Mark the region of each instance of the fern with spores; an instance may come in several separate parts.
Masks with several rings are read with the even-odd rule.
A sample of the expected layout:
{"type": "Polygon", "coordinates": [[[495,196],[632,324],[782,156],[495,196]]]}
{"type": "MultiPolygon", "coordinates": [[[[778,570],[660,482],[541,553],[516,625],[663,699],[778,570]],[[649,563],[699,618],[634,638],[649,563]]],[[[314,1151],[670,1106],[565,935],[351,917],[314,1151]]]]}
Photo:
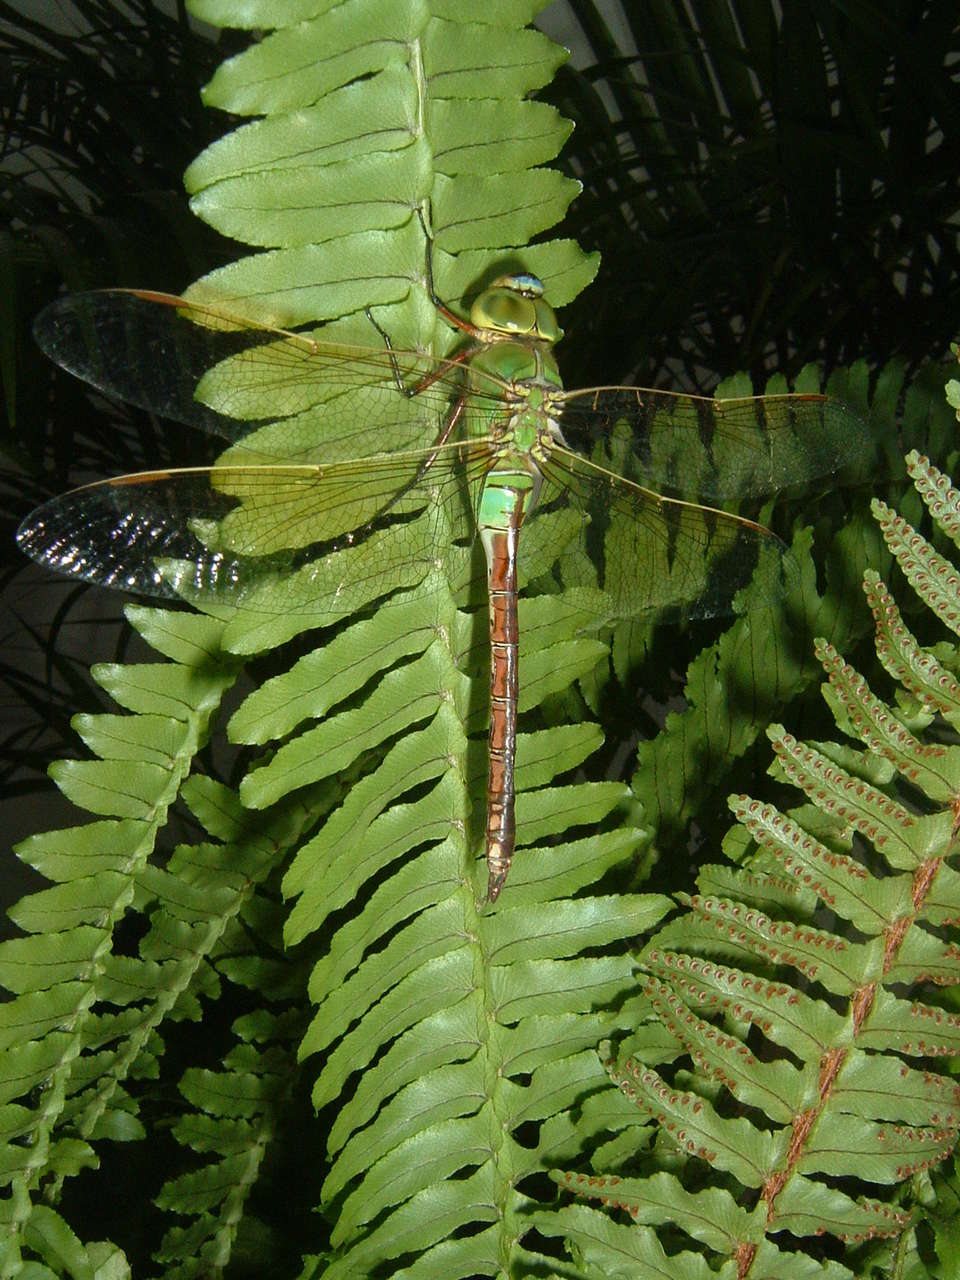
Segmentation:
{"type": "MultiPolygon", "coordinates": [[[[809,803],[789,812],[746,795],[730,797],[738,824],[724,846],[732,864],[703,866],[694,893],[676,895],[685,910],[656,933],[638,957],[644,980],[633,1032],[608,1050],[607,1069],[616,1088],[589,1101],[615,1135],[595,1150],[592,1170],[553,1174],[570,1192],[626,1212],[638,1225],[628,1227],[585,1205],[536,1219],[541,1232],[570,1240],[583,1277],[618,1275],[643,1263],[679,1280],[708,1273],[747,1279],[772,1275],[849,1277],[881,1274],[919,1248],[944,1263],[956,1252],[942,1226],[924,1228],[924,1176],[952,1156],[960,1129],[960,1088],[945,1068],[960,1051],[960,1019],[940,991],[957,985],[960,879],[956,867],[956,805],[960,767],[955,740],[960,708],[956,650],[919,645],[876,571],[863,578],[880,664],[899,686],[895,701],[883,701],[829,641],[818,642],[817,655],[829,679],[824,694],[840,728],[863,745],[799,742],[780,725],[768,731],[777,757],[774,775],[805,791],[809,803]]],[[[959,635],[960,599],[954,566],[885,503],[872,504],[888,549],[923,603],[959,635]]],[[[926,459],[913,452],[907,458],[909,472],[941,531],[960,546],[960,495],[926,459]]]]}

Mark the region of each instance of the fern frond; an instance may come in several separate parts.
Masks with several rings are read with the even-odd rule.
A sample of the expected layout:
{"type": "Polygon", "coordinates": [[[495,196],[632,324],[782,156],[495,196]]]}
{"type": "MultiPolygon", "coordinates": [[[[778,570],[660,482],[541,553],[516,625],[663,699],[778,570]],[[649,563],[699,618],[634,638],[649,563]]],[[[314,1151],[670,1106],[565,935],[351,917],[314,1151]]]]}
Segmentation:
{"type": "Polygon", "coordinates": [[[174,1139],[206,1161],[200,1167],[183,1172],[166,1183],[155,1201],[162,1210],[196,1219],[187,1227],[170,1228],[156,1254],[157,1262],[180,1264],[164,1273],[179,1280],[219,1273],[237,1256],[240,1237],[257,1234],[259,1247],[267,1250],[278,1262],[285,1252],[280,1241],[248,1208],[249,1195],[263,1182],[263,1168],[289,1115],[297,1077],[295,1046],[301,1018],[263,1013],[254,1020],[241,1020],[234,1028],[241,1043],[225,1057],[221,1070],[190,1068],[180,1082],[181,1093],[197,1110],[180,1118],[173,1128],[174,1139]]]}
{"type": "MultiPolygon", "coordinates": [[[[545,731],[533,714],[516,751],[521,857],[499,916],[483,917],[475,904],[485,762],[484,602],[463,585],[474,579],[460,530],[438,525],[429,559],[376,574],[334,616],[290,610],[282,582],[267,581],[250,610],[213,622],[222,651],[249,656],[322,626],[325,646],[279,670],[238,709],[229,727],[234,741],[268,749],[233,794],[211,782],[190,780],[182,794],[211,839],[179,847],[165,867],[137,863],[122,891],[150,921],[137,949],[105,962],[63,1122],[91,1137],[139,1137],[150,1118],[134,1084],[160,1073],[162,1022],[198,1019],[228,981],[271,1003],[269,1026],[237,1018],[220,1065],[188,1066],[181,1088],[192,1110],[173,1128],[189,1162],[161,1191],[156,1204],[174,1220],[157,1255],[177,1276],[209,1275],[243,1254],[243,1229],[271,1238],[249,1204],[300,1074],[290,1058],[290,1036],[302,1034],[301,1056],[326,1052],[313,1097],[337,1102],[324,1204],[336,1219],[327,1274],[357,1274],[400,1258],[411,1274],[471,1274],[516,1251],[526,1200],[520,1184],[579,1143],[571,1108],[605,1077],[592,1047],[609,1024],[597,1010],[616,1006],[633,970],[625,940],[662,917],[665,898],[561,897],[591,887],[636,850],[642,832],[616,829],[628,796],[621,784],[568,781],[603,741],[591,722],[545,731]],[[286,861],[282,893],[295,901],[286,921],[276,879],[286,861]],[[304,1033],[303,994],[307,987],[315,1015],[304,1033]],[[387,592],[390,606],[374,616],[372,603],[387,592]]],[[[395,345],[443,355],[458,338],[439,319],[424,278],[429,239],[436,290],[455,307],[507,258],[538,272],[560,305],[592,276],[596,263],[564,240],[518,249],[558,220],[578,184],[540,166],[558,151],[570,128],[552,109],[527,101],[565,55],[526,23],[538,5],[348,3],[306,11],[253,1],[243,20],[270,33],[220,69],[206,99],[237,114],[264,114],[199,157],[186,178],[201,217],[265,251],[198,281],[191,298],[228,300],[231,311],[286,327],[326,322],[326,339],[380,343],[369,312],[395,345]]],[[[99,776],[86,765],[63,769],[62,784],[87,809],[143,817],[178,703],[201,696],[191,670],[115,671],[110,692],[150,723],[117,717],[86,727],[91,746],[125,763],[101,799],[99,776]]],[[[607,645],[576,631],[576,611],[559,597],[523,605],[524,715],[605,663],[607,645]]],[[[107,887],[23,909],[23,922],[46,930],[44,982],[63,982],[108,935],[95,930],[107,887]]],[[[310,413],[261,428],[256,445],[281,458],[300,449],[310,413]]],[[[28,1082],[48,1080],[62,1025],[61,999],[28,1082]]],[[[230,368],[216,367],[203,384],[204,404],[231,393],[230,368]]],[[[275,417],[275,387],[244,388],[258,419],[275,417]]],[[[63,1170],[94,1158],[68,1135],[58,1150],[63,1170]]],[[[208,20],[236,21],[236,6],[200,5],[208,20]]],[[[376,558],[376,535],[356,555],[376,558]]],[[[91,840],[69,833],[62,849],[91,840]]]]}
{"type": "MultiPolygon", "coordinates": [[[[469,825],[482,806],[483,756],[471,778],[461,772],[467,727],[481,731],[486,717],[468,708],[469,683],[460,671],[450,641],[467,633],[452,604],[428,621],[420,605],[424,654],[381,679],[365,701],[311,730],[309,750],[295,740],[252,778],[244,798],[278,800],[287,787],[354,767],[359,752],[374,751],[376,766],[351,788],[340,807],[298,854],[284,880],[285,893],[296,898],[287,925],[287,943],[324,939],[308,988],[316,1010],[300,1052],[326,1055],[312,1094],[318,1108],[338,1102],[328,1141],[333,1163],[323,1187],[324,1202],[339,1213],[327,1275],[363,1273],[381,1258],[412,1259],[399,1275],[472,1274],[496,1256],[509,1257],[522,1230],[517,1184],[555,1159],[558,1141],[574,1142],[575,1128],[566,1111],[603,1077],[592,1047],[605,1021],[595,1010],[618,1002],[633,966],[622,944],[665,910],[665,898],[560,897],[589,886],[635,850],[641,833],[630,830],[563,839],[570,828],[593,829],[622,805],[626,792],[620,784],[546,785],[584,760],[601,741],[594,725],[521,735],[516,763],[521,789],[517,812],[523,841],[503,908],[491,917],[478,912],[478,842],[469,825]],[[541,1143],[520,1147],[510,1135],[532,1122],[540,1126],[541,1143]],[[447,1235],[491,1220],[496,1224],[452,1243],[447,1235]]],[[[595,640],[556,640],[550,628],[533,626],[524,632],[523,655],[535,674],[541,658],[544,676],[526,691],[531,706],[562,680],[590,671],[599,657],[595,640]]],[[[276,678],[252,698],[296,716],[298,681],[325,688],[327,675],[350,693],[339,649],[310,656],[307,666],[276,678]]],[[[382,642],[387,635],[379,619],[344,632],[365,628],[382,642]]]]}
{"type": "MultiPolygon", "coordinates": [[[[678,894],[685,911],[661,929],[640,955],[646,975],[640,1023],[606,1062],[620,1099],[607,1105],[620,1135],[595,1153],[592,1175],[573,1170],[553,1176],[575,1194],[624,1211],[640,1226],[620,1227],[586,1205],[535,1218],[543,1234],[567,1233],[578,1257],[578,1275],[625,1274],[671,1239],[678,1250],[657,1261],[664,1275],[728,1274],[741,1278],[771,1274],[861,1276],[887,1256],[887,1239],[909,1254],[921,1209],[910,1189],[952,1154],[960,1131],[960,1087],[934,1063],[960,1051],[960,1019],[936,992],[959,981],[960,965],[955,933],[960,916],[960,874],[955,864],[960,755],[947,726],[956,727],[955,652],[922,649],[874,571],[864,580],[881,663],[909,691],[895,705],[881,698],[828,640],[819,640],[816,653],[829,679],[825,695],[839,726],[862,745],[800,743],[779,725],[768,731],[777,756],[776,775],[805,792],[809,803],[790,815],[743,794],[730,799],[738,823],[725,848],[737,864],[703,868],[695,895],[678,894]],[[822,1249],[823,1236],[841,1242],[843,1255],[822,1249]],[[945,730],[925,739],[938,715],[945,730]]],[[[873,504],[887,545],[919,597],[951,628],[960,631],[960,577],[950,563],[900,517],[879,501],[873,504]]],[[[913,453],[906,466],[939,527],[953,538],[959,528],[960,496],[927,461],[913,453]]]]}
{"type": "MultiPolygon", "coordinates": [[[[253,318],[287,326],[357,314],[361,341],[372,340],[364,308],[376,307],[396,346],[430,342],[443,355],[455,339],[439,321],[424,288],[425,241],[414,210],[428,201],[436,285],[445,300],[458,306],[499,251],[524,244],[560,219],[580,185],[541,164],[557,155],[571,128],[554,109],[526,98],[549,81],[566,52],[528,25],[542,2],[496,5],[433,3],[412,6],[352,1],[294,14],[269,3],[246,4],[242,22],[269,31],[266,37],[223,65],[205,90],[205,102],[239,115],[264,115],[206,150],[185,174],[195,212],[228,235],[271,250],[214,272],[190,290],[197,301],[228,298],[253,318]]],[[[524,252],[524,261],[543,278],[555,303],[567,302],[594,274],[597,259],[586,259],[571,242],[553,241],[524,252]]],[[[214,26],[241,22],[234,7],[206,0],[195,8],[214,26]]]]}
{"type": "Polygon", "coordinates": [[[195,989],[204,982],[195,965],[171,965],[117,954],[113,937],[136,898],[141,910],[157,897],[157,885],[149,883],[148,859],[197,752],[207,739],[212,718],[240,668],[236,659],[220,650],[221,625],[212,619],[133,608],[128,615],[141,634],[174,659],[169,666],[143,669],[114,665],[94,672],[100,683],[133,715],[78,717],[75,725],[97,760],[61,762],[50,771],[64,793],[104,818],[90,825],[31,837],[18,847],[18,855],[56,884],[22,899],[9,913],[26,935],[0,945],[4,983],[18,997],[0,1009],[4,1049],[0,1064],[8,1100],[43,1085],[32,1104],[9,1109],[4,1142],[4,1169],[11,1196],[5,1211],[8,1258],[18,1257],[18,1238],[45,1243],[47,1234],[33,1223],[37,1195],[55,1196],[65,1178],[97,1163],[91,1143],[100,1137],[124,1141],[144,1135],[126,1084],[134,1077],[152,1072],[161,1047],[155,1033],[167,1017],[189,1015],[195,1008],[195,989]]]}
{"type": "MultiPolygon", "coordinates": [[[[844,653],[870,633],[871,620],[856,589],[869,565],[884,571],[887,555],[875,521],[854,488],[847,492],[847,509],[836,508],[828,544],[823,537],[828,522],[810,531],[812,513],[809,501],[792,512],[793,533],[777,528],[791,543],[795,569],[789,593],[779,602],[744,594],[745,614],[689,665],[683,689],[685,708],[670,714],[662,731],[641,743],[632,788],[653,830],[651,848],[669,857],[694,817],[703,824],[705,809],[716,796],[719,804],[731,771],[762,734],[767,724],[816,679],[818,669],[811,656],[814,636],[826,636],[844,653]],[[810,555],[813,548],[826,570],[818,569],[810,555]]],[[[869,422],[872,447],[850,472],[851,484],[875,494],[877,472],[897,481],[902,474],[901,435],[932,449],[955,429],[955,418],[943,401],[942,379],[931,376],[904,392],[902,363],[894,361],[880,371],[869,400],[865,365],[833,373],[827,392],[857,407],[869,422]],[[897,414],[902,399],[907,406],[901,418],[897,414]]],[[[820,373],[811,366],[796,381],[796,391],[820,391],[820,373]]],[[[729,394],[750,394],[751,386],[731,382],[729,394]]],[[[766,392],[785,391],[782,379],[770,380],[766,392]]]]}
{"type": "MultiPolygon", "coordinates": [[[[456,530],[437,527],[435,564],[392,585],[403,590],[376,617],[351,616],[328,642],[253,693],[230,722],[234,741],[277,744],[274,754],[244,780],[240,796],[253,810],[286,805],[303,786],[326,786],[335,810],[288,867],[282,890],[293,903],[285,931],[287,945],[310,947],[316,956],[308,991],[315,1010],[300,1053],[326,1055],[313,1092],[318,1108],[338,1100],[329,1140],[333,1164],[323,1188],[323,1204],[338,1215],[325,1275],[365,1274],[392,1258],[410,1275],[487,1273],[494,1258],[508,1260],[521,1232],[519,1184],[575,1139],[568,1108],[602,1074],[592,1048],[601,1024],[596,1008],[615,1003],[632,967],[622,943],[666,908],[663,898],[556,900],[592,884],[635,850],[641,833],[611,829],[627,792],[618,784],[556,785],[596,751],[602,736],[591,723],[520,733],[517,752],[519,852],[504,910],[488,919],[476,909],[487,717],[484,689],[485,600],[462,589],[469,577],[456,530]],[[512,1134],[539,1125],[542,1140],[520,1146],[512,1134]]],[[[312,24],[277,31],[223,68],[208,89],[208,101],[268,115],[207,152],[188,174],[198,213],[272,251],[207,277],[190,296],[227,296],[254,316],[289,325],[327,319],[325,337],[370,341],[369,307],[395,343],[444,353],[457,338],[440,326],[424,286],[425,238],[415,207],[429,220],[436,287],[456,307],[501,255],[558,219],[575,186],[547,169],[510,177],[556,153],[568,129],[552,111],[520,99],[550,77],[559,51],[524,25],[535,7],[434,4],[402,13],[346,3],[315,25],[323,57],[308,58],[312,24]],[[308,174],[299,168],[305,150],[316,158],[308,174]],[[383,39],[399,22],[403,42],[383,39]]],[[[607,646],[574,632],[573,612],[557,599],[524,603],[521,619],[522,714],[595,670],[607,646]]],[[[594,270],[573,246],[558,241],[522,252],[561,304],[594,270]]],[[[238,652],[254,652],[316,624],[309,617],[246,618],[233,621],[226,641],[238,652]]]]}

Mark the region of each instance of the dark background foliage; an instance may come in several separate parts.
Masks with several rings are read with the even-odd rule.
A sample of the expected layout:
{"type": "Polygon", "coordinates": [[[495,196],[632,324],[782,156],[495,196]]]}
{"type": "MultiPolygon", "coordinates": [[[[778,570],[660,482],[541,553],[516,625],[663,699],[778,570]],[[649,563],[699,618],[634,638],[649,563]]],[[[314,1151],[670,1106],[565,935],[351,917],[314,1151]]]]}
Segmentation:
{"type": "MultiPolygon", "coordinates": [[[[863,357],[874,370],[895,355],[910,367],[946,357],[958,292],[957,252],[960,121],[958,28],[953,0],[818,0],[689,0],[632,0],[615,7],[574,0],[547,8],[541,24],[575,52],[547,94],[578,126],[561,161],[585,186],[564,230],[604,255],[598,282],[564,313],[563,363],[568,386],[618,381],[707,390],[723,375],[745,368],[760,382],[775,369],[791,375],[810,359],[830,368],[863,357]]],[[[0,540],[9,602],[7,656],[0,661],[5,724],[0,734],[0,788],[7,797],[36,798],[48,756],[72,749],[67,720],[77,708],[94,709],[98,696],[63,642],[68,620],[80,636],[101,623],[120,609],[98,592],[86,613],[77,588],[55,588],[21,562],[12,541],[18,519],[45,496],[98,475],[199,458],[197,442],[139,412],[107,404],[45,362],[30,340],[31,318],[58,291],[128,283],[176,290],[234,252],[188,212],[180,178],[188,162],[231,122],[200,107],[199,87],[246,36],[216,33],[191,22],[182,6],[86,0],[52,8],[47,22],[24,0],[0,4],[0,55],[4,78],[0,314],[0,362],[6,418],[0,540]]]]}
{"type": "Polygon", "coordinates": [[[957,311],[957,234],[960,101],[957,92],[958,24],[953,4],[898,0],[887,3],[787,0],[782,4],[694,0],[690,5],[654,0],[623,5],[626,26],[610,29],[593,4],[575,0],[571,5],[597,63],[580,71],[562,70],[551,89],[552,98],[577,125],[564,159],[586,186],[569,219],[569,228],[585,245],[601,248],[605,260],[596,286],[582,302],[579,349],[589,381],[612,375],[644,384],[710,388],[719,376],[744,368],[758,380],[775,369],[790,376],[809,360],[831,369],[864,356],[874,367],[898,354],[912,366],[945,354],[957,311]]]}

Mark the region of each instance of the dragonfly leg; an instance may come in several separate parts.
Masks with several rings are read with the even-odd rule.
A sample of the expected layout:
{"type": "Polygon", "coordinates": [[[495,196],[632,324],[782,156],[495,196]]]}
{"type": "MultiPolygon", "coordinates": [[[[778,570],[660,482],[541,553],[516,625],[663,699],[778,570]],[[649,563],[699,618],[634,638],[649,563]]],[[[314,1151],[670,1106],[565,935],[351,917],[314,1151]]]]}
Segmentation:
{"type": "Polygon", "coordinates": [[[404,383],[389,335],[375,318],[370,307],[366,307],[364,311],[368,320],[380,336],[387,351],[396,385],[399,392],[409,399],[414,392],[415,388],[410,388],[404,383]]]}
{"type": "Polygon", "coordinates": [[[399,392],[407,398],[413,398],[429,387],[455,367],[467,365],[474,355],[485,346],[483,330],[452,311],[437,294],[434,283],[432,261],[432,238],[422,209],[418,208],[418,215],[425,238],[425,279],[428,295],[438,314],[453,328],[473,338],[473,343],[444,362],[410,387],[404,382],[389,335],[375,318],[370,307],[365,308],[365,314],[380,336],[388,353],[396,385],[399,392]]]}
{"type": "Polygon", "coordinates": [[[390,500],[378,513],[377,518],[380,518],[406,494],[421,483],[436,459],[441,448],[446,444],[454,430],[464,409],[466,402],[464,397],[460,397],[455,403],[431,451],[420,464],[414,476],[393,495],[390,500]]]}
{"type": "Polygon", "coordinates": [[[365,314],[380,336],[387,351],[397,389],[405,398],[412,399],[428,388],[452,370],[466,365],[479,348],[471,346],[445,360],[432,371],[411,386],[404,383],[389,335],[374,317],[370,308],[365,308],[365,314]]]}
{"type": "Polygon", "coordinates": [[[422,208],[418,208],[418,215],[425,238],[425,281],[429,297],[436,310],[451,327],[472,337],[481,345],[484,332],[481,328],[459,316],[448,307],[438,295],[434,282],[432,258],[433,235],[426,222],[422,208]]]}
{"type": "MultiPolygon", "coordinates": [[[[380,335],[389,357],[398,391],[408,399],[414,398],[454,367],[462,367],[475,353],[476,348],[471,347],[452,357],[412,386],[408,386],[404,383],[389,335],[377,321],[369,307],[364,309],[367,318],[380,335]]],[[[421,482],[443,446],[448,442],[463,413],[466,403],[466,395],[460,395],[454,402],[430,453],[422,462],[413,478],[392,497],[388,506],[377,513],[379,518],[408,492],[421,482]]]]}

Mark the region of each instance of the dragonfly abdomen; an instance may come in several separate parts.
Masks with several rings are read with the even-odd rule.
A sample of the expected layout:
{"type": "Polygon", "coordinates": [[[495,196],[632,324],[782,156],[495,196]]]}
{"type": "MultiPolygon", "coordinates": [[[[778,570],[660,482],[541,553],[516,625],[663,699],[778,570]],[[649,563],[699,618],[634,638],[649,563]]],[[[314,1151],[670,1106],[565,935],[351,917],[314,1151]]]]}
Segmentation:
{"type": "Polygon", "coordinates": [[[541,484],[538,472],[525,459],[520,459],[508,469],[493,468],[484,479],[478,514],[478,529],[487,559],[490,639],[490,716],[485,846],[488,869],[487,901],[494,902],[501,892],[511,866],[515,843],[515,788],[514,771],[519,683],[519,636],[517,612],[517,551],[520,527],[534,505],[541,484]]]}
{"type": "Polygon", "coordinates": [[[516,744],[516,711],[519,691],[518,636],[516,598],[516,528],[491,531],[485,540],[489,569],[490,675],[490,714],[485,844],[488,869],[488,901],[493,902],[499,895],[509,871],[515,846],[515,788],[514,767],[516,744]]]}

